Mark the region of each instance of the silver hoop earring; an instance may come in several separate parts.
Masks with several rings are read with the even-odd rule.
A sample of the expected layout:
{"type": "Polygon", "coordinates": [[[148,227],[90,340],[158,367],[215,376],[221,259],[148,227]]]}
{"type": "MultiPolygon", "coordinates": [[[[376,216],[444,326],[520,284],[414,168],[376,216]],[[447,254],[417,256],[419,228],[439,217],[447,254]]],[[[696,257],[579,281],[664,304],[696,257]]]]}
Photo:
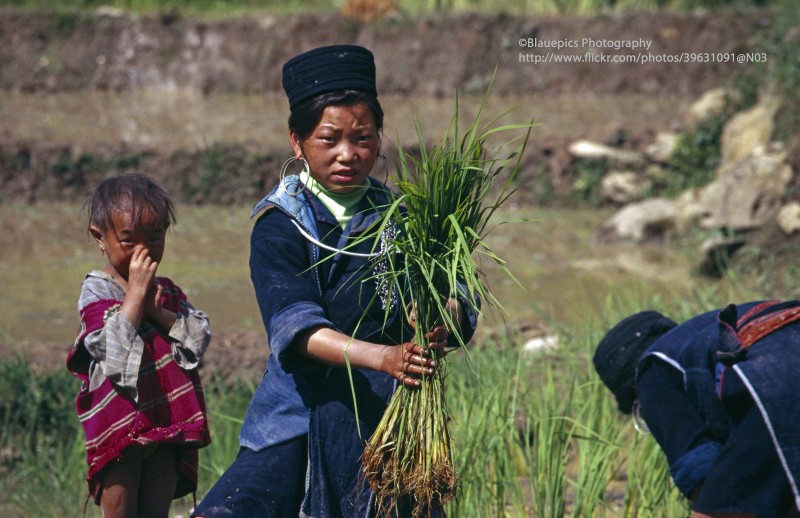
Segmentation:
{"type": "Polygon", "coordinates": [[[632,411],[634,427],[637,432],[641,434],[649,434],[650,432],[649,428],[644,420],[641,416],[641,405],[638,399],[635,399],[632,405],[632,411]]]}
{"type": "Polygon", "coordinates": [[[305,184],[298,180],[300,187],[294,191],[287,190],[285,183],[285,179],[288,167],[296,161],[302,161],[303,165],[303,168],[301,172],[306,171],[310,172],[310,168],[308,163],[304,157],[296,157],[292,156],[283,163],[279,177],[279,181],[286,193],[293,197],[299,196],[306,188],[305,184]]]}

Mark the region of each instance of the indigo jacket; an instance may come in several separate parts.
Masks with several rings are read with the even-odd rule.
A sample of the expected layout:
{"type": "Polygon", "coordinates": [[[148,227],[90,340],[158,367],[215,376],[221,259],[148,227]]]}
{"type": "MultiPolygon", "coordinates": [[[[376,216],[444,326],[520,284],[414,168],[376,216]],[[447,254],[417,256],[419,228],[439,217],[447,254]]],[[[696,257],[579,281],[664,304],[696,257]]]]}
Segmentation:
{"type": "Polygon", "coordinates": [[[673,480],[685,496],[689,497],[695,487],[707,477],[727,438],[730,421],[719,395],[722,376],[736,375],[740,378],[761,413],[795,498],[796,505],[800,506],[796,482],[800,473],[800,439],[795,432],[800,426],[800,394],[796,374],[800,368],[800,324],[796,323],[780,328],[756,342],[732,364],[725,365],[719,361],[719,353],[731,353],[731,327],[725,320],[744,313],[759,303],[752,302],[699,315],[670,330],[654,342],[645,352],[639,364],[637,373],[639,397],[642,405],[642,412],[655,437],[667,455],[673,480]],[[660,379],[659,383],[647,382],[647,378],[660,379]]]}
{"type": "MultiPolygon", "coordinates": [[[[329,366],[303,356],[292,347],[297,337],[315,327],[324,326],[369,342],[394,345],[413,339],[413,332],[405,320],[398,296],[375,278],[374,272],[385,268],[385,257],[356,257],[317,246],[307,237],[312,237],[330,248],[364,254],[387,249],[390,229],[385,231],[376,247],[365,241],[352,247],[353,238],[362,236],[380,216],[381,207],[387,207],[393,200],[392,192],[370,177],[370,187],[361,202],[360,210],[342,229],[328,209],[299,183],[297,176],[288,176],[253,209],[252,217],[264,211],[252,230],[250,264],[252,281],[269,340],[270,353],[266,370],[247,411],[240,438],[241,446],[258,450],[308,433],[309,457],[307,484],[303,513],[313,517],[367,516],[373,503],[371,494],[360,472],[360,458],[365,444],[378,424],[396,387],[395,378],[380,372],[364,369],[352,369],[352,385],[346,368],[329,366]]],[[[462,331],[467,340],[473,335],[478,315],[471,304],[465,304],[470,324],[462,331]]]]}

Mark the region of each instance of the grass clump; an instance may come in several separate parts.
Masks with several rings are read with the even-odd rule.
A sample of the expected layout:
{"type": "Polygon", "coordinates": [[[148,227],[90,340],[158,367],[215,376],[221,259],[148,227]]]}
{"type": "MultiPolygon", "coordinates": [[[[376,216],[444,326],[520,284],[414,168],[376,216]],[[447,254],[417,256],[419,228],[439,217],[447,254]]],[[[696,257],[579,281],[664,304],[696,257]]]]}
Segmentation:
{"type": "MultiPolygon", "coordinates": [[[[458,298],[467,302],[479,298],[497,306],[501,305],[487,287],[473,252],[505,267],[503,260],[496,256],[484,241],[491,215],[507,200],[533,125],[496,125],[501,116],[482,127],[480,119],[483,103],[475,120],[463,135],[459,131],[457,97],[455,113],[443,138],[428,150],[422,132],[418,126],[421,157],[415,158],[401,149],[397,164],[399,198],[385,213],[380,225],[381,234],[388,228],[396,228],[391,248],[398,254],[389,254],[387,272],[374,275],[401,294],[405,293],[401,285],[409,285],[410,300],[399,300],[416,322],[416,343],[427,344],[425,334],[439,325],[446,325],[460,345],[466,345],[447,307],[448,300],[458,298]],[[521,144],[505,158],[487,152],[488,142],[492,135],[521,130],[521,144]]],[[[378,499],[379,507],[388,509],[410,497],[416,515],[440,508],[455,496],[459,478],[454,467],[445,395],[446,369],[443,358],[433,353],[438,367],[433,377],[424,381],[420,389],[398,388],[363,455],[364,473],[378,499]]]]}

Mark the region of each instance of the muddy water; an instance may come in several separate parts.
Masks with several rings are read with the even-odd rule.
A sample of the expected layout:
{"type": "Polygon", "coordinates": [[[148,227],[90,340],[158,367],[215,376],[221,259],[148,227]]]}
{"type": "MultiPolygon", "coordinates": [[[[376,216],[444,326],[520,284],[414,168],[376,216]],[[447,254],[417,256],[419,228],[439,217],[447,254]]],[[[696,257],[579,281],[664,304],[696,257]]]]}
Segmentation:
{"type": "MultiPolygon", "coordinates": [[[[483,264],[490,284],[507,309],[508,316],[489,311],[486,324],[493,327],[498,325],[537,322],[548,317],[568,324],[602,309],[609,296],[627,291],[686,293],[698,285],[683,251],[666,248],[648,249],[589,246],[588,238],[594,225],[608,213],[585,209],[580,211],[518,211],[499,214],[497,221],[517,221],[499,226],[489,235],[492,248],[507,261],[522,289],[490,263],[483,264]]],[[[10,344],[40,343],[68,345],[75,335],[77,321],[76,303],[82,276],[91,269],[104,267],[104,259],[86,233],[76,204],[27,206],[0,206],[0,341],[10,344]]],[[[177,224],[168,237],[166,253],[159,272],[176,280],[188,294],[193,304],[209,313],[216,331],[259,331],[263,329],[249,279],[248,260],[248,239],[251,226],[247,207],[180,207],[177,224]]]]}
{"type": "MultiPolygon", "coordinates": [[[[254,142],[268,147],[280,149],[287,146],[286,120],[288,108],[284,95],[223,95],[203,96],[191,91],[161,90],[145,92],[91,92],[29,95],[20,93],[0,92],[0,137],[26,141],[72,144],[86,151],[97,145],[118,145],[143,146],[167,150],[205,147],[215,142],[254,142]]],[[[685,109],[686,101],[678,97],[616,96],[581,95],[558,97],[489,98],[485,110],[486,120],[516,106],[515,110],[504,120],[509,123],[524,123],[534,119],[539,125],[533,139],[548,136],[582,138],[608,134],[623,127],[628,134],[637,135],[668,129],[685,109]]],[[[380,97],[386,113],[385,136],[390,141],[410,145],[416,142],[414,121],[417,117],[426,135],[437,136],[445,129],[453,112],[453,99],[390,96],[380,97]]],[[[460,110],[466,121],[473,117],[482,99],[473,96],[461,96],[460,110]]]]}
{"type": "MultiPolygon", "coordinates": [[[[553,318],[566,323],[598,310],[614,292],[655,290],[687,292],[699,281],[693,278],[683,251],[665,248],[592,247],[588,244],[592,229],[610,213],[595,210],[569,211],[518,211],[501,214],[497,222],[532,218],[536,221],[498,226],[489,241],[517,277],[521,288],[488,263],[483,267],[509,314],[488,313],[489,325],[553,318]]],[[[34,95],[0,92],[0,135],[5,139],[69,144],[88,152],[95,146],[127,144],[168,150],[201,147],[217,141],[252,142],[279,149],[286,143],[286,102],[284,96],[199,95],[182,91],[164,90],[123,93],[96,92],[75,94],[34,95]]],[[[4,205],[0,207],[0,342],[68,344],[76,332],[77,317],[75,306],[81,278],[89,270],[103,266],[103,259],[84,231],[77,204],[26,206],[4,205]]],[[[262,326],[249,280],[247,262],[250,207],[179,207],[179,222],[170,236],[161,274],[172,276],[183,286],[195,304],[210,313],[216,330],[262,330],[262,326]]],[[[541,123],[532,138],[561,137],[582,138],[620,128],[639,135],[669,127],[686,105],[680,98],[626,97],[565,97],[504,99],[490,98],[485,111],[490,117],[518,105],[508,122],[527,122],[532,118],[541,123]]],[[[415,144],[414,117],[418,117],[426,135],[438,135],[446,126],[454,109],[452,99],[381,97],[386,113],[386,139],[415,144]]],[[[464,95],[461,99],[461,114],[472,118],[481,99],[464,95]]]]}

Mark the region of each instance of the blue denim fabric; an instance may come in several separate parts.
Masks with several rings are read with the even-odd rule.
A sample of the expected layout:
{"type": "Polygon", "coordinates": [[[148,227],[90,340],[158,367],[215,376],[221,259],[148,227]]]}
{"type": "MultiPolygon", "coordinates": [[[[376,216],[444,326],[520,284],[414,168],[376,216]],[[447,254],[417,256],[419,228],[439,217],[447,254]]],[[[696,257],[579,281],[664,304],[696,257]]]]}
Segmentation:
{"type": "Polygon", "coordinates": [[[722,448],[695,501],[694,510],[707,513],[751,513],[762,518],[786,518],[800,516],[794,509],[792,492],[770,437],[767,427],[742,380],[732,372],[722,378],[721,397],[731,418],[729,436],[722,448]]]}
{"type": "Polygon", "coordinates": [[[691,450],[671,464],[670,468],[670,472],[675,484],[682,493],[688,497],[696,486],[707,477],[722,448],[722,444],[715,442],[707,442],[691,450]]]}
{"type": "MultiPolygon", "coordinates": [[[[792,492],[789,481],[797,480],[800,463],[800,416],[792,409],[800,408],[800,391],[795,378],[800,369],[800,325],[794,324],[775,331],[735,357],[726,356],[726,361],[736,361],[732,367],[723,369],[716,356],[717,351],[728,353],[736,350],[739,337],[731,336],[725,313],[719,323],[717,310],[694,317],[662,336],[648,348],[639,364],[637,382],[644,417],[667,456],[675,483],[687,497],[703,481],[698,510],[709,512],[754,512],[762,516],[783,516],[795,505],[800,507],[800,502],[792,492]],[[661,373],[666,369],[677,374],[677,382],[661,373]]],[[[726,308],[727,313],[743,314],[759,302],[726,308]]]]}
{"type": "Polygon", "coordinates": [[[744,359],[733,365],[732,369],[744,383],[769,431],[769,438],[778,452],[780,463],[786,475],[793,485],[796,505],[800,510],[800,494],[797,489],[800,482],[800,405],[800,383],[797,378],[800,371],[800,326],[796,323],[780,329],[765,337],[748,348],[744,359]]]}
{"type": "Polygon", "coordinates": [[[297,518],[304,492],[307,453],[305,436],[257,452],[243,447],[235,460],[200,503],[192,516],[211,518],[297,518]]]}
{"type": "MultiPolygon", "coordinates": [[[[297,336],[317,326],[329,327],[346,333],[355,327],[360,314],[359,307],[365,307],[374,292],[360,291],[361,285],[353,289],[354,275],[363,275],[366,260],[350,261],[338,257],[323,261],[325,255],[299,235],[289,218],[295,219],[311,234],[334,246],[363,230],[380,215],[374,210],[350,222],[343,234],[334,218],[314,196],[304,192],[297,196],[289,195],[298,191],[297,176],[285,178],[286,186],[280,184],[255,207],[253,215],[264,209],[269,209],[255,224],[251,237],[251,276],[269,339],[270,354],[265,374],[247,411],[240,438],[241,445],[256,450],[307,433],[311,405],[309,379],[324,372],[323,366],[296,353],[290,348],[297,336]]],[[[368,320],[361,326],[358,338],[371,339],[379,343],[398,343],[411,336],[410,328],[395,324],[397,311],[390,316],[388,334],[383,329],[383,308],[372,309],[379,316],[368,320]]],[[[380,206],[386,203],[384,190],[370,189],[363,204],[380,206]]]]}
{"type": "MultiPolygon", "coordinates": [[[[376,371],[353,369],[354,392],[351,387],[347,369],[327,366],[296,353],[292,346],[296,337],[318,326],[328,327],[370,342],[391,345],[411,340],[414,336],[392,294],[383,292],[380,283],[370,276],[375,260],[331,253],[310,243],[297,232],[293,220],[326,245],[339,249],[352,244],[352,238],[363,234],[380,215],[377,209],[391,200],[391,194],[379,183],[373,180],[359,212],[342,228],[325,206],[306,190],[293,197],[299,190],[296,177],[286,177],[286,188],[279,186],[257,205],[253,215],[266,208],[254,226],[251,236],[251,276],[264,323],[269,337],[270,354],[266,370],[247,411],[239,440],[243,447],[258,451],[300,436],[309,436],[309,470],[303,512],[315,518],[365,516],[370,512],[372,497],[360,475],[360,458],[364,444],[380,420],[395,386],[394,378],[376,371]],[[354,419],[353,392],[357,401],[359,420],[354,419]],[[374,300],[384,301],[388,312],[381,303],[372,304],[374,300]]],[[[477,324],[477,304],[466,303],[469,324],[463,332],[466,341],[470,339],[477,324]]],[[[364,242],[350,251],[371,253],[371,243],[364,242]]]]}

